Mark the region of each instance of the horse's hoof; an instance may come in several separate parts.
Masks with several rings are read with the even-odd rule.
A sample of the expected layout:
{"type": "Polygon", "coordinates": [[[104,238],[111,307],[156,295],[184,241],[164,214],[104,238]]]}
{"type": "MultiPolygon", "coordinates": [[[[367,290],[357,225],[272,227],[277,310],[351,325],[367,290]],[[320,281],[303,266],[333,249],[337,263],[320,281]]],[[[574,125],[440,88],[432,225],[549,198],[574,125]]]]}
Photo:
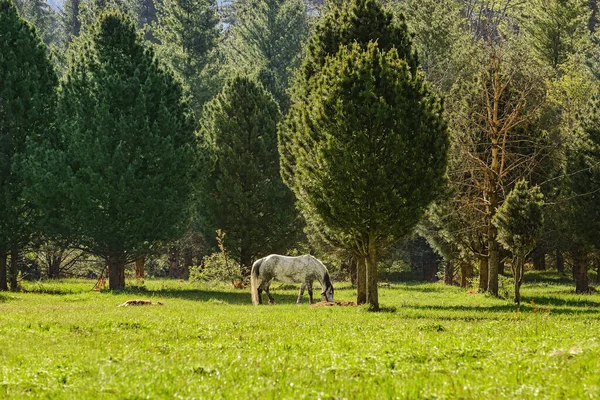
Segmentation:
{"type": "Polygon", "coordinates": [[[275,302],[270,300],[268,304],[270,305],[274,305],[275,303],[275,302]]]}

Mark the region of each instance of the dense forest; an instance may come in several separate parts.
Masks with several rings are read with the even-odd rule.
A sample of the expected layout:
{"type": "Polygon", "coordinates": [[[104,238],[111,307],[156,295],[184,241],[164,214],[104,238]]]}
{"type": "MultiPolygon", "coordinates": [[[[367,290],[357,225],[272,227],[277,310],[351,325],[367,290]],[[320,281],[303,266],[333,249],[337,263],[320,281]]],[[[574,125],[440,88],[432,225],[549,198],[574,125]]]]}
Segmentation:
{"type": "Polygon", "coordinates": [[[357,301],[379,307],[377,284],[382,275],[434,279],[438,272],[446,284],[472,285],[497,297],[502,276],[511,276],[516,303],[525,268],[554,269],[573,278],[577,293],[591,292],[588,271],[600,271],[600,108],[600,42],[596,0],[346,0],[235,0],[65,0],[59,8],[42,0],[0,0],[0,290],[17,290],[21,279],[57,278],[74,274],[100,274],[108,265],[110,289],[124,288],[126,274],[161,276],[196,279],[245,280],[254,261],[269,254],[316,254],[342,279],[350,278],[357,287],[357,301]]]}

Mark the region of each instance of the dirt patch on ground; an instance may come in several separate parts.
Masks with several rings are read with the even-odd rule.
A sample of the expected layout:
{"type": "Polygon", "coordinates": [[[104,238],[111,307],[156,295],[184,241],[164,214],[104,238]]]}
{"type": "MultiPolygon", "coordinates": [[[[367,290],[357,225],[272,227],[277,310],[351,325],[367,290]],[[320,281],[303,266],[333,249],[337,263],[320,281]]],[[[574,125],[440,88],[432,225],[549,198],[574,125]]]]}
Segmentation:
{"type": "Polygon", "coordinates": [[[135,299],[133,300],[128,300],[122,304],[119,305],[119,307],[128,306],[134,306],[153,305],[163,305],[163,303],[159,301],[160,302],[153,302],[150,300],[145,300],[135,299]]]}
{"type": "Polygon", "coordinates": [[[351,301],[340,301],[332,302],[322,301],[320,302],[311,304],[312,307],[319,307],[338,306],[342,306],[347,307],[356,306],[356,303],[351,301]]]}

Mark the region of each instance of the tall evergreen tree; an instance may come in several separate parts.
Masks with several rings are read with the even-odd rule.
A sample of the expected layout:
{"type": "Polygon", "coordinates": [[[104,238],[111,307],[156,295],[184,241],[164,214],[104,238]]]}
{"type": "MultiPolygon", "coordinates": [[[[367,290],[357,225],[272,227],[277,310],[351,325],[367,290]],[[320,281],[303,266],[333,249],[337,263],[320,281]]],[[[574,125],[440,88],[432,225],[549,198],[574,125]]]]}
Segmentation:
{"type": "MultiPolygon", "coordinates": [[[[297,149],[308,148],[303,112],[309,107],[308,98],[313,89],[316,79],[327,58],[336,54],[342,45],[351,45],[355,42],[364,47],[371,41],[377,41],[380,49],[386,51],[395,48],[401,58],[406,59],[412,72],[416,72],[418,61],[416,54],[413,50],[406,24],[400,15],[396,23],[391,13],[385,11],[377,0],[353,0],[345,2],[331,2],[324,8],[323,15],[317,20],[306,46],[303,60],[290,90],[291,108],[278,133],[279,149],[281,156],[281,173],[285,183],[292,188],[295,180],[297,149]]],[[[358,303],[366,302],[366,295],[364,263],[359,260],[357,275],[358,303]]],[[[336,236],[332,233],[324,235],[329,237],[336,236]]],[[[337,238],[333,242],[340,242],[341,238],[337,238]]],[[[321,230],[323,225],[319,224],[321,230]]]]}
{"type": "Polygon", "coordinates": [[[50,6],[46,0],[15,0],[15,3],[24,17],[37,28],[39,34],[46,45],[54,44],[58,43],[58,34],[60,26],[60,18],[56,11],[50,6]]]}
{"type": "Polygon", "coordinates": [[[27,141],[34,141],[50,133],[54,119],[57,78],[47,54],[45,47],[33,26],[20,17],[11,0],[0,0],[0,166],[0,290],[7,290],[7,252],[11,253],[12,265],[10,276],[11,289],[17,289],[16,262],[20,249],[28,242],[31,231],[30,205],[24,200],[23,193],[24,185],[19,166],[24,157],[27,141]]]}
{"type": "Polygon", "coordinates": [[[103,12],[81,39],[83,43],[75,47],[80,51],[71,55],[69,69],[61,86],[58,105],[58,126],[61,136],[60,143],[44,143],[26,165],[33,177],[29,193],[47,215],[60,208],[62,225],[55,226],[55,233],[71,239],[78,246],[104,259],[110,268],[110,289],[124,288],[124,265],[146,254],[159,243],[177,238],[187,228],[196,160],[196,143],[193,120],[183,99],[182,89],[171,73],[159,66],[151,50],[144,47],[133,23],[118,12],[103,12]]]}
{"type": "Polygon", "coordinates": [[[299,66],[302,46],[307,37],[309,28],[308,16],[305,3],[301,0],[240,0],[235,3],[235,12],[233,25],[229,27],[228,38],[225,43],[229,66],[236,72],[256,76],[261,82],[274,96],[278,103],[284,115],[289,108],[289,98],[288,89],[293,69],[299,66]]]}
{"type": "Polygon", "coordinates": [[[540,235],[543,222],[543,196],[538,186],[530,189],[526,181],[522,180],[517,183],[495,215],[493,222],[498,229],[498,240],[505,248],[511,252],[513,257],[512,266],[514,281],[514,302],[520,305],[520,288],[523,282],[525,258],[530,251],[534,248],[540,235]]]}
{"type": "Polygon", "coordinates": [[[311,223],[320,222],[337,236],[354,245],[352,250],[366,260],[366,287],[367,301],[373,309],[378,309],[377,268],[380,252],[390,240],[403,238],[411,233],[429,205],[443,190],[448,142],[446,126],[441,116],[442,108],[440,102],[428,90],[422,74],[412,69],[406,60],[400,58],[396,50],[380,50],[377,43],[371,42],[366,49],[356,42],[351,48],[343,46],[334,58],[329,58],[316,76],[306,106],[299,110],[305,122],[301,125],[307,133],[303,139],[304,145],[293,149],[296,160],[293,188],[304,216],[311,223]]]}
{"type": "Polygon", "coordinates": [[[214,162],[214,167],[204,191],[207,200],[204,209],[207,220],[212,216],[211,230],[220,229],[225,233],[225,246],[236,260],[240,262],[243,272],[248,275],[253,261],[268,254],[284,252],[294,244],[295,234],[298,230],[298,219],[294,210],[294,195],[283,183],[279,174],[279,155],[277,149],[277,125],[281,117],[278,107],[272,96],[258,83],[247,77],[236,77],[230,81],[218,95],[206,105],[203,115],[202,135],[207,149],[214,162]]]}
{"type": "Polygon", "coordinates": [[[66,44],[70,43],[73,38],[79,36],[81,29],[80,10],[81,4],[81,0],[66,0],[63,4],[63,9],[61,14],[62,24],[63,28],[64,40],[66,44]]]}
{"type": "Polygon", "coordinates": [[[153,24],[151,32],[157,42],[157,54],[176,74],[189,87],[192,98],[192,104],[198,113],[201,109],[203,104],[215,95],[214,78],[205,72],[219,37],[218,18],[215,0],[164,0],[158,7],[157,22],[153,24]]]}

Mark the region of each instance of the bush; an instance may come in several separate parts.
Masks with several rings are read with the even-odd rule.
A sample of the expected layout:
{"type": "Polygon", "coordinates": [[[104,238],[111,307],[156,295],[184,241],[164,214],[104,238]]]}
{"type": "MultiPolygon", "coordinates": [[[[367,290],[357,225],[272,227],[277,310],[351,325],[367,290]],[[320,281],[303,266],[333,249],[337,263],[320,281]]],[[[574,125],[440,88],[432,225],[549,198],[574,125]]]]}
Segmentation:
{"type": "Polygon", "coordinates": [[[193,282],[208,282],[212,281],[227,282],[234,280],[242,280],[242,274],[239,264],[227,257],[226,253],[222,252],[217,252],[203,258],[203,266],[194,266],[190,267],[190,271],[189,280],[193,282]]]}

